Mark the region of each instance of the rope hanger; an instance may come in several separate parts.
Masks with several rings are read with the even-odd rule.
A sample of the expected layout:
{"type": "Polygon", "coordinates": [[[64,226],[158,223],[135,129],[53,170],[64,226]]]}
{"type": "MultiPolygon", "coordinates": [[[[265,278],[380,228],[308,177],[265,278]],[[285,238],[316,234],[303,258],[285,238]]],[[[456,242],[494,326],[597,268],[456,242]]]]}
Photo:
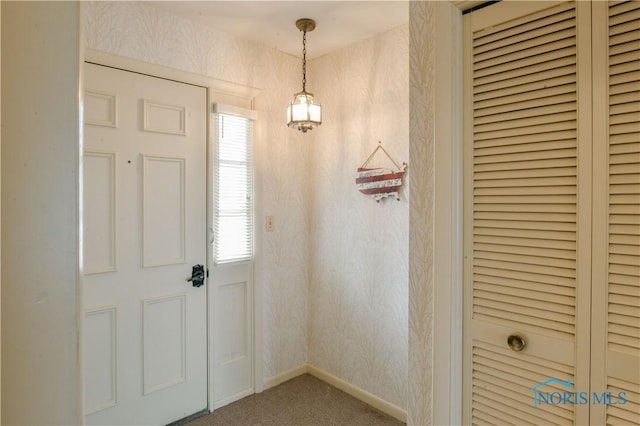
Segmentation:
{"type": "Polygon", "coordinates": [[[401,168],[393,159],[387,151],[383,148],[381,144],[383,142],[379,141],[379,144],[370,155],[362,165],[360,168],[362,169],[366,167],[371,160],[378,151],[378,150],[382,150],[387,157],[395,166],[399,171],[401,168]]]}

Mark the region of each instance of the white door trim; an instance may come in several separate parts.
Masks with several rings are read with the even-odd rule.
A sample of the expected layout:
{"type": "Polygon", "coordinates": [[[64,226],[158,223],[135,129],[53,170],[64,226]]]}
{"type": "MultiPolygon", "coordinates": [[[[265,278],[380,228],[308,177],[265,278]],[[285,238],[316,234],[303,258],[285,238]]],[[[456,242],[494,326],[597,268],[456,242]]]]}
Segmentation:
{"type": "Polygon", "coordinates": [[[435,68],[435,123],[435,167],[434,246],[434,288],[433,303],[434,309],[433,370],[433,424],[462,424],[462,372],[463,254],[462,238],[463,234],[462,212],[463,117],[462,104],[463,84],[462,19],[461,2],[435,2],[436,61],[435,68]]]}
{"type": "Polygon", "coordinates": [[[241,85],[226,81],[220,80],[178,69],[170,68],[155,64],[145,62],[130,58],[115,55],[92,49],[86,48],[84,51],[84,61],[112,67],[148,75],[176,81],[184,83],[206,87],[210,90],[228,94],[232,96],[241,97],[252,99],[260,93],[259,89],[241,85]]]}
{"type": "MultiPolygon", "coordinates": [[[[253,88],[184,71],[144,62],[91,49],[84,49],[84,62],[88,62],[179,82],[203,87],[207,89],[207,146],[212,136],[210,123],[212,98],[213,93],[228,97],[245,100],[249,106],[253,104],[253,98],[259,94],[259,89],[253,88]]],[[[254,278],[253,317],[254,344],[253,361],[254,386],[256,392],[261,392],[263,388],[262,360],[263,354],[262,341],[262,293],[258,275],[258,279],[254,278]]],[[[207,343],[208,352],[207,357],[209,363],[212,342],[210,339],[207,343]]],[[[208,375],[212,375],[212,367],[208,364],[208,375]]],[[[207,257],[209,257],[211,248],[208,244],[207,251],[207,257]]],[[[213,409],[209,397],[209,412],[213,409]]],[[[209,296],[209,286],[207,286],[207,300],[209,296]]],[[[82,376],[82,368],[80,364],[79,374],[82,376]]],[[[211,396],[212,390],[209,385],[208,392],[211,396]]],[[[260,246],[256,241],[256,247],[260,246]]],[[[82,321],[81,315],[78,321],[82,321]]],[[[211,186],[208,181],[207,187],[211,186]]],[[[207,317],[212,314],[208,312],[207,317]]],[[[208,311],[212,307],[208,306],[208,311]]],[[[79,382],[83,382],[83,377],[79,382]]]]}

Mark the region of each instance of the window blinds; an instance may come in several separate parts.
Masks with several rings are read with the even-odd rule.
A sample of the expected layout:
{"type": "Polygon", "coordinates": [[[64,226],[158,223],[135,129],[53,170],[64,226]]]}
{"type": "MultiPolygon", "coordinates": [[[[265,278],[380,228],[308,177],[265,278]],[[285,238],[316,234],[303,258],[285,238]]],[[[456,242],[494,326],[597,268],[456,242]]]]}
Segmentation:
{"type": "Polygon", "coordinates": [[[253,191],[252,137],[253,131],[253,121],[248,118],[218,112],[216,119],[214,206],[214,262],[218,264],[250,260],[253,256],[254,241],[253,236],[253,212],[254,208],[253,191]]]}

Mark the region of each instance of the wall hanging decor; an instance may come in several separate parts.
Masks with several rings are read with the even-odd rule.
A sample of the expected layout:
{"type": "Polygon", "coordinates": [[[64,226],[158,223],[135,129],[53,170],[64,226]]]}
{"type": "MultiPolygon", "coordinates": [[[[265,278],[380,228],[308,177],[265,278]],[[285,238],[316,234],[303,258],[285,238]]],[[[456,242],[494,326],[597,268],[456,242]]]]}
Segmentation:
{"type": "Polygon", "coordinates": [[[358,190],[362,193],[370,196],[378,202],[383,198],[394,196],[400,202],[399,191],[402,185],[402,179],[408,166],[404,161],[401,168],[396,162],[382,146],[381,141],[379,144],[362,165],[357,170],[356,185],[358,190]],[[396,169],[378,167],[372,168],[366,167],[370,162],[378,151],[382,151],[393,164],[396,169]]]}

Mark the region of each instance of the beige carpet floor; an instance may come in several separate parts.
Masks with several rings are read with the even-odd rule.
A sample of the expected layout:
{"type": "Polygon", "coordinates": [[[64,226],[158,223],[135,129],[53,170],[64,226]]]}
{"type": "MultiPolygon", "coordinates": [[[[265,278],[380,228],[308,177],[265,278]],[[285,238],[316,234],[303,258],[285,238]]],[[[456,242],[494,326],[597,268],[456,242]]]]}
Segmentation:
{"type": "Polygon", "coordinates": [[[255,394],[221,408],[206,416],[201,417],[188,423],[189,426],[241,425],[246,426],[279,425],[313,426],[340,425],[360,425],[364,426],[391,425],[397,426],[404,424],[338,389],[308,374],[304,374],[259,394],[255,394]]]}

